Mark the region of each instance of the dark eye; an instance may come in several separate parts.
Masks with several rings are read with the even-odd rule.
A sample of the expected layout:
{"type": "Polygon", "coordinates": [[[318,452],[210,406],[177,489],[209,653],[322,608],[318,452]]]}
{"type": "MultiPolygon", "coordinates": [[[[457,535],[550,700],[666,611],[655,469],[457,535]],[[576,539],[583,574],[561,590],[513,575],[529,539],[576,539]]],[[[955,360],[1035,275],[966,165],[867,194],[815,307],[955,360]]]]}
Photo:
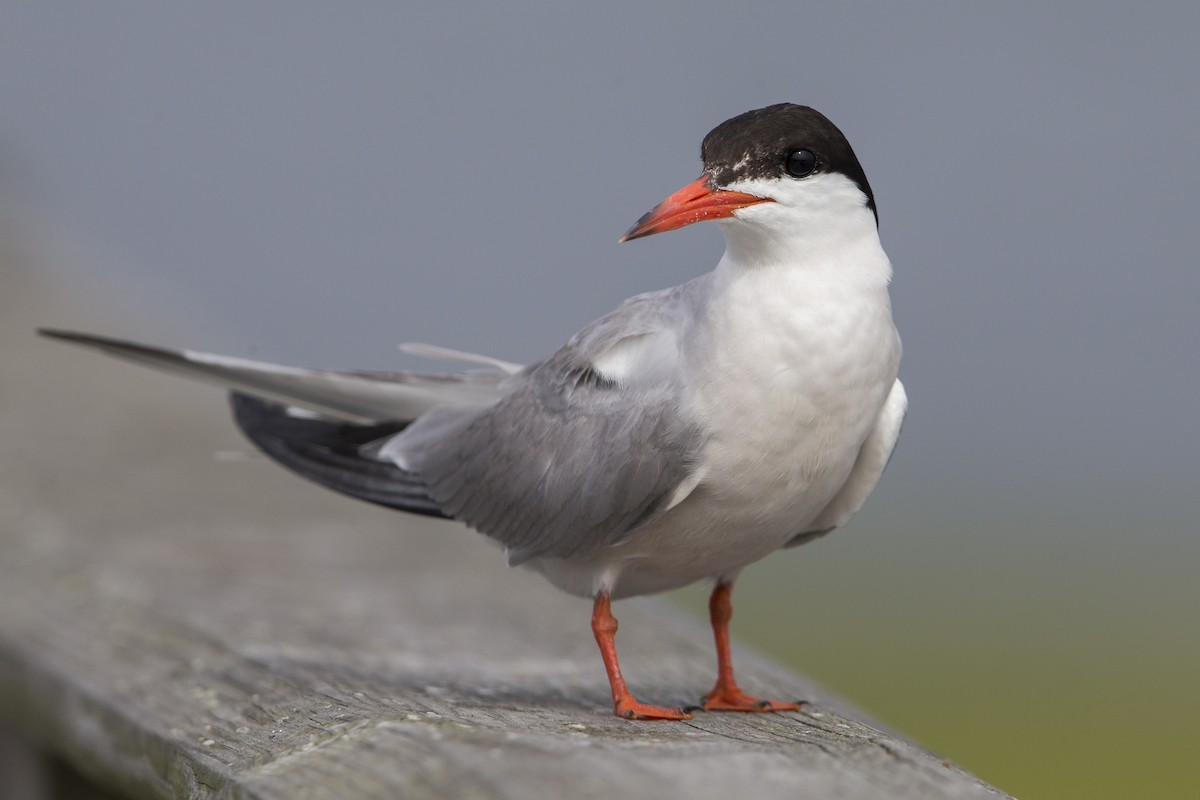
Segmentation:
{"type": "Polygon", "coordinates": [[[792,177],[801,178],[808,176],[815,170],[817,163],[817,157],[812,151],[805,149],[801,149],[792,152],[788,156],[785,163],[786,170],[792,177]]]}

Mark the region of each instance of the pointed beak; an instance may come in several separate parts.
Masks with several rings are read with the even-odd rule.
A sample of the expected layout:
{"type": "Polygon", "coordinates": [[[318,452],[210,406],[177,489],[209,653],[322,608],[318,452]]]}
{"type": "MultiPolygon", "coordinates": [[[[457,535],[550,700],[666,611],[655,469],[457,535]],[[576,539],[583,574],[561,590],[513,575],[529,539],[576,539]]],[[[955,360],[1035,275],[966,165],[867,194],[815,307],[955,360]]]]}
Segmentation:
{"type": "Polygon", "coordinates": [[[683,227],[699,221],[729,218],[737,210],[766,202],[771,202],[771,198],[765,198],[738,192],[719,190],[712,187],[707,176],[703,176],[668,197],[641,218],[618,241],[623,242],[683,227]]]}

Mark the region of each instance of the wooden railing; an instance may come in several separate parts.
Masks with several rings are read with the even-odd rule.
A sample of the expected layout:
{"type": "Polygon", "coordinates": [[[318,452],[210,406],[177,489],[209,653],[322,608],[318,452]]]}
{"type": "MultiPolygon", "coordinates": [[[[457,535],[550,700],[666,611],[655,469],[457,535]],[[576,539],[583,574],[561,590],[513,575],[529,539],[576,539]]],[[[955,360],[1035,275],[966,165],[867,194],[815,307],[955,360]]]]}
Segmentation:
{"type": "MultiPolygon", "coordinates": [[[[738,651],[739,677],[746,686],[771,696],[809,700],[804,712],[773,715],[703,714],[686,723],[631,723],[612,717],[607,682],[590,632],[588,603],[558,594],[535,576],[504,568],[502,554],[462,527],[377,510],[304,485],[248,452],[225,418],[220,394],[33,338],[35,324],[87,326],[115,334],[147,333],[94,310],[81,297],[34,282],[10,252],[5,262],[0,307],[0,720],[0,768],[60,798],[75,796],[57,777],[65,770],[120,797],[319,798],[501,797],[880,798],[1004,797],[957,768],[888,732],[804,678],[738,651]]],[[[712,647],[706,627],[652,602],[617,603],[623,666],[638,697],[659,704],[694,703],[713,679],[712,647]]]]}

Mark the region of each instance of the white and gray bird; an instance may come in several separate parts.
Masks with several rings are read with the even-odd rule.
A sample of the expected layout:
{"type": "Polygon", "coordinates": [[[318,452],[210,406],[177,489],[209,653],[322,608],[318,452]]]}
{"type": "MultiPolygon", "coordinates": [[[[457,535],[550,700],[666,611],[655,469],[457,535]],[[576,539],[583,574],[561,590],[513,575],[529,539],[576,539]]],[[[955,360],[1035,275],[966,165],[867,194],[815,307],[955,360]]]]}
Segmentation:
{"type": "Polygon", "coordinates": [[[510,564],[534,569],[562,590],[594,599],[592,626],[610,679],[616,715],[631,719],[688,719],[690,709],[649,706],[634,699],[618,669],[610,599],[667,590],[705,579],[716,582],[710,605],[719,663],[718,681],[701,705],[707,710],[784,711],[798,705],[750,697],[734,681],[728,641],[731,585],[742,568],[781,548],[802,544],[846,524],[878,482],[899,435],[907,400],[897,374],[902,349],[890,310],[891,265],[879,242],[874,196],[847,138],[825,117],[809,107],[780,104],[742,114],[719,125],[702,141],[703,174],[639,220],[622,241],[715,219],[725,236],[726,251],[714,270],[674,288],[638,295],[583,329],[553,355],[526,367],[422,345],[417,351],[485,363],[490,369],[447,374],[388,373],[299,369],[191,351],[175,351],[54,329],[41,333],[230,388],[234,420],[265,454],[308,479],[357,498],[410,512],[460,520],[503,545],[510,564]]]}

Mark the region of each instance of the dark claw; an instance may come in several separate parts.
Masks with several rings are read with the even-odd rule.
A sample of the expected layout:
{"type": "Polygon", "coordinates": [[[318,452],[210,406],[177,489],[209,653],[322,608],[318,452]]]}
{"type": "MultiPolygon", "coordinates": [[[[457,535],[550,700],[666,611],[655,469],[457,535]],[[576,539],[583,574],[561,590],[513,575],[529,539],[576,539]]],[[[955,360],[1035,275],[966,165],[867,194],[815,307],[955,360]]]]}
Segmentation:
{"type": "Polygon", "coordinates": [[[691,714],[705,710],[702,705],[689,705],[682,708],[681,710],[685,713],[691,714]]]}

